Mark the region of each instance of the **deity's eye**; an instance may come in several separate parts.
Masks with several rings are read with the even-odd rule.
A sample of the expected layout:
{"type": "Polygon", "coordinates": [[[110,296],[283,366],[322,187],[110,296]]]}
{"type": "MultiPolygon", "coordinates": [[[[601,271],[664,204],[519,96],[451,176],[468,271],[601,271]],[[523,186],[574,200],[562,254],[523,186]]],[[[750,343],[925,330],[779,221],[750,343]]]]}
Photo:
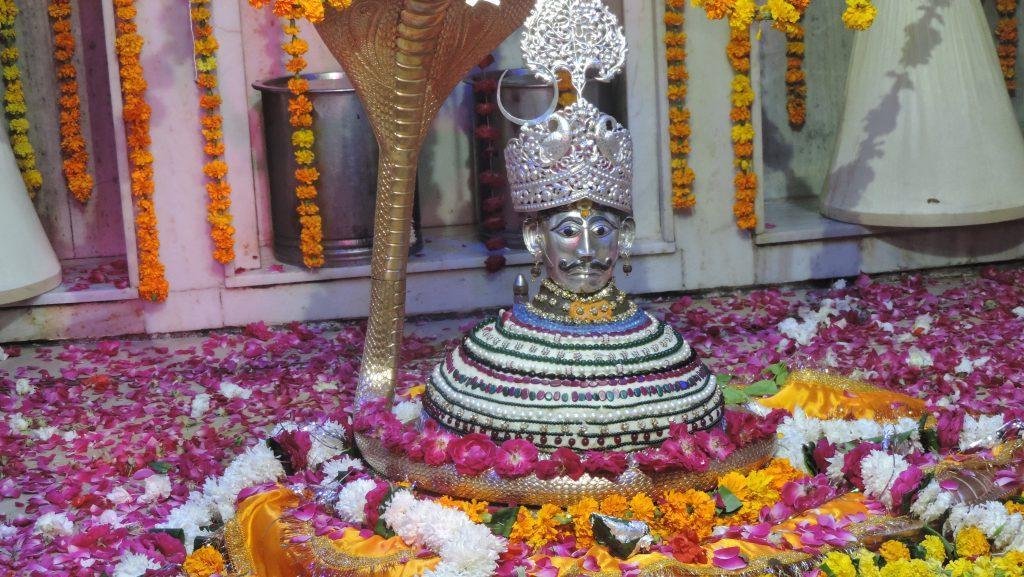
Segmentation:
{"type": "Polygon", "coordinates": [[[606,223],[597,223],[592,226],[591,230],[594,235],[598,237],[604,237],[612,232],[612,228],[606,223]]]}
{"type": "Polygon", "coordinates": [[[581,233],[581,229],[576,223],[564,223],[555,229],[556,233],[565,238],[572,238],[577,236],[581,233]]]}

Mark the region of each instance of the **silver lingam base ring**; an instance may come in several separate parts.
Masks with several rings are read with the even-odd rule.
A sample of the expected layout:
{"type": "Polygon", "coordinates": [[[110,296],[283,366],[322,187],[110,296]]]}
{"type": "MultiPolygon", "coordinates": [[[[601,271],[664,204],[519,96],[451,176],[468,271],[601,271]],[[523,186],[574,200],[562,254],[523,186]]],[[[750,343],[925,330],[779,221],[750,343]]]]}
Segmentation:
{"type": "Polygon", "coordinates": [[[599,500],[616,494],[628,497],[641,493],[656,497],[667,491],[691,489],[709,491],[716,488],[719,477],[733,471],[745,473],[765,465],[772,459],[775,447],[774,438],[759,441],[738,450],[722,461],[712,462],[708,470],[700,473],[678,471],[647,474],[632,466],[615,480],[584,475],[576,481],[566,476],[543,481],[532,474],[518,479],[503,479],[492,470],[475,477],[461,475],[452,464],[434,467],[391,452],[377,439],[357,433],[355,439],[365,461],[381,475],[394,481],[411,483],[418,489],[468,500],[473,499],[495,503],[512,503],[538,506],[549,503],[563,507],[571,505],[587,496],[599,500]]]}

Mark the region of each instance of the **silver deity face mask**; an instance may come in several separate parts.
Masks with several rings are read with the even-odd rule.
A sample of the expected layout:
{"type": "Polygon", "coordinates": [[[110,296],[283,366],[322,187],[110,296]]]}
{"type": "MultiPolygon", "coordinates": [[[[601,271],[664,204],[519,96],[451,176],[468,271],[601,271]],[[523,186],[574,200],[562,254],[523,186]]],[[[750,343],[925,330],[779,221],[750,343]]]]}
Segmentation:
{"type": "Polygon", "coordinates": [[[536,255],[542,252],[546,271],[549,278],[559,286],[571,292],[583,294],[595,293],[605,287],[614,275],[615,266],[620,254],[630,252],[634,237],[634,220],[614,210],[586,202],[546,212],[528,220],[524,226],[524,238],[530,251],[536,255]]]}

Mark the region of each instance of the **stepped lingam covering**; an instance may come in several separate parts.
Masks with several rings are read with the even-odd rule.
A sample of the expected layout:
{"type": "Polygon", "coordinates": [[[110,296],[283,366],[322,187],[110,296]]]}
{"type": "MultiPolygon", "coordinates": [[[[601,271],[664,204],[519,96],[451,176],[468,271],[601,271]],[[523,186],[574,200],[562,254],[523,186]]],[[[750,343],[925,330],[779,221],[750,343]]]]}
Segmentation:
{"type": "Polygon", "coordinates": [[[705,430],[721,421],[723,398],[712,374],[683,339],[670,327],[641,310],[612,284],[582,302],[568,300],[568,295],[548,280],[534,300],[479,325],[433,370],[424,405],[428,415],[446,428],[459,433],[483,432],[495,439],[526,438],[545,451],[568,447],[579,450],[637,450],[666,440],[671,424],[686,422],[691,430],[705,430]]]}

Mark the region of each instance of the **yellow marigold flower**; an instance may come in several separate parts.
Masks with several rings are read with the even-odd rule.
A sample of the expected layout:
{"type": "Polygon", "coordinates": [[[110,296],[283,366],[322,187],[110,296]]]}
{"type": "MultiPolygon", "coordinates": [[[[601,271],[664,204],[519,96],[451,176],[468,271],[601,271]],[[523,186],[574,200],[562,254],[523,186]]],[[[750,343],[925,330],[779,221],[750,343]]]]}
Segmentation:
{"type": "Polygon", "coordinates": [[[917,559],[899,559],[889,563],[880,570],[881,577],[933,577],[937,574],[935,568],[923,560],[917,559]]]}
{"type": "Polygon", "coordinates": [[[311,148],[315,142],[315,135],[312,130],[304,129],[300,130],[296,130],[292,136],[292,143],[294,147],[301,148],[311,148]]]}
{"type": "Polygon", "coordinates": [[[684,24],[684,16],[679,13],[669,11],[665,13],[664,22],[666,26],[680,26],[684,24]]]}
{"type": "Polygon", "coordinates": [[[219,573],[223,573],[226,569],[224,558],[216,549],[211,546],[206,546],[197,550],[186,558],[183,568],[188,577],[209,577],[214,574],[219,573]]]}
{"type": "Polygon", "coordinates": [[[38,189],[42,186],[43,178],[39,170],[32,169],[34,170],[28,170],[23,174],[23,178],[27,187],[31,189],[38,189]]]}
{"type": "Polygon", "coordinates": [[[752,124],[746,123],[742,123],[733,127],[731,135],[733,141],[738,143],[743,142],[749,142],[753,141],[754,135],[754,130],[752,124]]]}
{"type": "Polygon", "coordinates": [[[892,540],[888,540],[882,544],[878,552],[885,560],[888,563],[892,563],[897,560],[909,560],[911,557],[909,550],[905,544],[901,542],[892,540]]]}
{"type": "Polygon", "coordinates": [[[1024,514],[1024,503],[1020,503],[1015,501],[1009,501],[1005,502],[1006,509],[1009,514],[1019,513],[1024,514]]]}
{"type": "Polygon", "coordinates": [[[732,12],[729,16],[729,23],[730,27],[736,30],[747,30],[753,21],[756,11],[756,6],[754,0],[736,0],[732,12]]]}
{"type": "Polygon", "coordinates": [[[944,567],[945,571],[952,577],[965,577],[969,575],[973,569],[973,565],[970,560],[961,558],[950,562],[944,567]]]}
{"type": "Polygon", "coordinates": [[[800,14],[792,4],[786,0],[767,0],[765,5],[773,20],[777,23],[796,23],[800,18],[800,14]]]}
{"type": "Polygon", "coordinates": [[[945,547],[941,539],[935,535],[928,535],[921,543],[921,547],[925,550],[925,559],[932,561],[944,562],[946,558],[946,554],[945,547]]]}
{"type": "Polygon", "coordinates": [[[862,31],[870,28],[877,14],[877,9],[871,2],[871,0],[846,0],[847,7],[842,16],[842,20],[849,29],[862,31]]]}
{"type": "Polygon", "coordinates": [[[990,545],[986,536],[979,528],[972,526],[961,529],[957,534],[955,540],[955,549],[958,557],[974,558],[989,554],[990,550],[990,545]]]}
{"type": "Polygon", "coordinates": [[[1002,556],[994,558],[992,562],[995,569],[1002,572],[1008,577],[1019,577],[1024,574],[1024,552],[1015,551],[1011,551],[1002,556]]]}
{"type": "Polygon", "coordinates": [[[866,549],[860,549],[854,553],[852,557],[857,560],[857,565],[861,577],[880,577],[880,572],[876,560],[875,554],[866,549]]]}
{"type": "Polygon", "coordinates": [[[830,552],[825,557],[822,563],[822,567],[828,569],[828,574],[834,577],[857,577],[857,570],[851,558],[845,554],[837,552],[830,552]]]}
{"type": "Polygon", "coordinates": [[[315,163],[315,155],[312,150],[306,149],[298,149],[294,151],[294,156],[297,164],[305,165],[309,165],[315,163]]]}

